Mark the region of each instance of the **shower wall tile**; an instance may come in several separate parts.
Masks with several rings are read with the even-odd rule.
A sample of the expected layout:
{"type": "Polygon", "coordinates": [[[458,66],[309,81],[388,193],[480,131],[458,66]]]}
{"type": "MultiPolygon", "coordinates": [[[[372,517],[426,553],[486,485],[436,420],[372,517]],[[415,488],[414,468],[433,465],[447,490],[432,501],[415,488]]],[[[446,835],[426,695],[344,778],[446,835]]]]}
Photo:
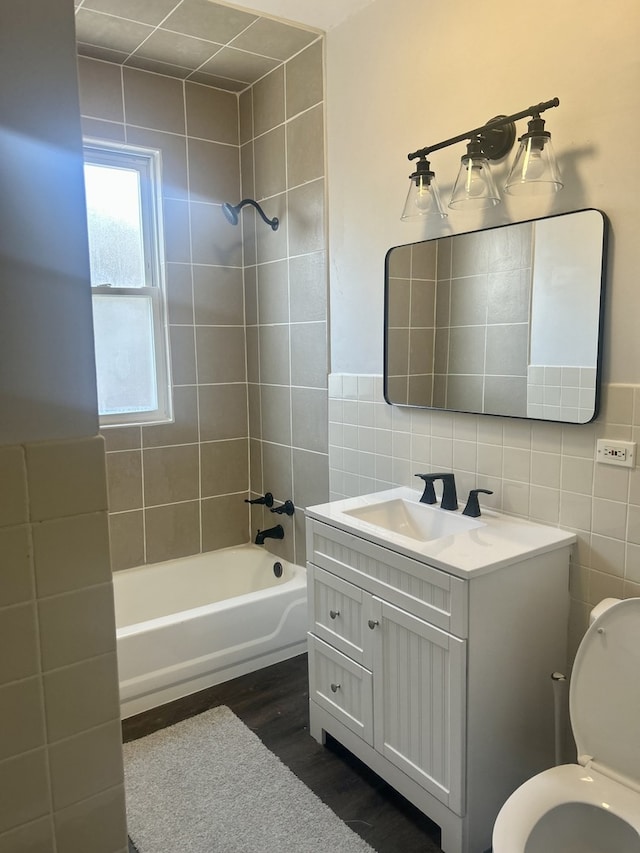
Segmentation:
{"type": "Polygon", "coordinates": [[[203,497],[210,497],[248,491],[248,439],[236,439],[225,441],[203,442],[201,446],[201,485],[203,497]]]}
{"type": "Polygon", "coordinates": [[[79,74],[79,89],[81,110],[84,116],[99,118],[106,121],[117,122],[124,122],[124,109],[122,93],[121,70],[119,66],[103,62],[97,62],[80,56],[78,60],[79,74]]]}
{"type": "Polygon", "coordinates": [[[21,603],[30,600],[34,593],[34,584],[32,566],[32,549],[29,525],[17,525],[9,527],[0,528],[0,607],[21,603]]]}
{"type": "Polygon", "coordinates": [[[323,41],[319,39],[288,62],[285,67],[286,85],[286,112],[287,118],[291,118],[304,110],[323,101],[323,41]]]}
{"type": "Polygon", "coordinates": [[[324,138],[323,133],[324,123],[323,108],[320,104],[292,119],[287,125],[287,173],[289,186],[296,186],[323,176],[324,172],[324,138]]]}
{"type": "Polygon", "coordinates": [[[111,567],[113,571],[134,567],[145,563],[145,553],[144,512],[140,509],[132,512],[116,513],[110,513],[109,520],[111,551],[111,567]]]}
{"type": "Polygon", "coordinates": [[[61,850],[91,850],[95,853],[110,853],[119,849],[118,845],[122,838],[126,838],[126,820],[122,810],[118,806],[124,795],[123,786],[117,786],[57,812],[55,819],[56,834],[61,850]]]}
{"type": "Polygon", "coordinates": [[[0,447],[0,526],[19,524],[28,521],[28,508],[26,466],[23,447],[0,447]]]}
{"type": "Polygon", "coordinates": [[[26,679],[0,687],[0,706],[2,710],[2,726],[0,730],[0,761],[45,746],[44,707],[41,680],[37,677],[26,679]]]}
{"type": "Polygon", "coordinates": [[[143,451],[144,480],[145,506],[161,505],[197,499],[199,495],[199,460],[198,445],[169,446],[160,448],[151,448],[143,451]]]}
{"type": "Polygon", "coordinates": [[[181,81],[131,68],[122,68],[125,120],[128,124],[185,135],[184,85],[181,81]]]}
{"type": "Polygon", "coordinates": [[[280,66],[255,84],[253,88],[253,117],[254,139],[281,124],[285,119],[284,96],[284,67],[280,66]]]}
{"type": "MultiPolygon", "coordinates": [[[[190,138],[188,142],[189,183],[192,202],[216,202],[221,203],[233,198],[237,194],[240,178],[238,147],[190,138]]],[[[221,211],[217,211],[218,217],[221,211]]]]}
{"type": "Polygon", "coordinates": [[[199,325],[244,325],[244,301],[242,268],[199,266],[193,266],[193,275],[195,323],[199,325]]]}
{"type": "Polygon", "coordinates": [[[248,437],[247,389],[245,383],[235,384],[203,385],[198,388],[199,400],[200,435],[201,442],[216,441],[241,437],[248,437]]]}
{"type": "MultiPolygon", "coordinates": [[[[285,156],[285,129],[283,124],[254,139],[254,150],[255,173],[254,177],[256,197],[259,201],[281,193],[286,189],[287,181],[287,164],[285,156]]],[[[269,213],[270,218],[274,215],[269,213]]]]}
{"type": "Polygon", "coordinates": [[[139,450],[110,453],[107,458],[108,494],[108,504],[110,512],[118,512],[138,508],[142,503],[142,454],[139,450]]]}
{"type": "MultiPolygon", "coordinates": [[[[0,788],[3,792],[3,796],[0,800],[0,833],[34,820],[50,812],[50,792],[46,750],[45,748],[24,753],[18,756],[0,762],[0,788]]],[[[8,847],[13,852],[17,848],[8,847]]],[[[0,835],[0,844],[4,836],[0,835]]]]}
{"type": "Polygon", "coordinates": [[[13,853],[17,850],[32,851],[39,853],[55,853],[53,831],[51,820],[48,816],[21,826],[14,830],[0,834],[0,853],[13,853]]]}
{"type": "Polygon", "coordinates": [[[145,545],[146,563],[153,563],[182,557],[197,553],[201,550],[200,541],[200,501],[193,500],[187,502],[147,508],[144,512],[146,540],[145,545]]]}
{"type": "MultiPolygon", "coordinates": [[[[196,386],[174,387],[173,401],[174,405],[174,419],[173,423],[144,426],[142,430],[142,439],[144,448],[183,444],[198,443],[198,395],[196,386]]],[[[129,509],[134,507],[122,507],[122,509],[129,509]]],[[[140,501],[135,506],[141,506],[140,501]]],[[[110,506],[113,511],[115,508],[110,506]]]]}
{"type": "Polygon", "coordinates": [[[326,389],[328,368],[327,335],[326,322],[302,323],[291,324],[291,381],[292,385],[313,387],[326,389]]]}
{"type": "Polygon", "coordinates": [[[324,195],[325,191],[324,180],[320,179],[290,190],[288,196],[289,234],[290,250],[292,255],[300,255],[315,252],[324,248],[325,242],[325,227],[324,220],[325,214],[324,195]]]}
{"type": "Polygon", "coordinates": [[[197,326],[196,331],[196,343],[198,374],[198,382],[202,384],[242,382],[246,380],[244,328],[227,326],[197,326]]]}
{"type": "Polygon", "coordinates": [[[207,498],[202,500],[202,550],[207,551],[246,543],[249,537],[249,528],[248,515],[244,501],[249,496],[246,491],[238,494],[207,498]]]}
{"type": "Polygon", "coordinates": [[[289,302],[288,261],[284,259],[270,263],[262,263],[257,268],[257,290],[258,322],[262,324],[285,323],[289,322],[289,302]]]}
{"type": "Polygon", "coordinates": [[[186,127],[188,136],[237,146],[239,142],[238,100],[235,95],[210,87],[187,81],[185,85],[186,127]]]}

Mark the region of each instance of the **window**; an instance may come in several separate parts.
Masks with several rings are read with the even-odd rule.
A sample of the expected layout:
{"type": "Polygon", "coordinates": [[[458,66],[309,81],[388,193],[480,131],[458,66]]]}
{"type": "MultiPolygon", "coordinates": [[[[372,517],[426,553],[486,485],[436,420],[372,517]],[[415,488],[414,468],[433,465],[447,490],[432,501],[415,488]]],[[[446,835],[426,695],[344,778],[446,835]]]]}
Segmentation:
{"type": "Polygon", "coordinates": [[[100,420],[102,426],[152,423],[171,419],[165,301],[164,296],[159,182],[160,152],[126,146],[111,146],[101,143],[86,142],[84,147],[85,175],[98,397],[100,420]]]}

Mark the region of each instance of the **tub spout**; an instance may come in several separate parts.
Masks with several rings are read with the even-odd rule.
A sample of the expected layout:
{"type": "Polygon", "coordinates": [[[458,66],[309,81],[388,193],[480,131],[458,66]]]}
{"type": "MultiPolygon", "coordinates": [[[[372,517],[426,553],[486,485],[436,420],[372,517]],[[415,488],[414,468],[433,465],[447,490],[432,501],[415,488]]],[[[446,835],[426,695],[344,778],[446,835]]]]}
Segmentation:
{"type": "Polygon", "coordinates": [[[284,529],[280,523],[278,525],[263,531],[258,530],[255,540],[255,544],[262,546],[267,538],[280,539],[284,539],[284,529]]]}

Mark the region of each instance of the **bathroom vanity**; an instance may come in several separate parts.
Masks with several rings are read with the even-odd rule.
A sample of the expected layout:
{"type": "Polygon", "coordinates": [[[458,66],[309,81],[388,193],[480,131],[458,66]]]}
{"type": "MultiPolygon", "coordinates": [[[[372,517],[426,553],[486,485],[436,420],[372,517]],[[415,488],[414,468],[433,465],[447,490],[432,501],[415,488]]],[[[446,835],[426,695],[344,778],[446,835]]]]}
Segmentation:
{"type": "Polygon", "coordinates": [[[384,492],[307,508],[307,533],[309,622],[310,728],[313,738],[323,743],[327,733],[343,744],[442,828],[441,848],[446,853],[482,853],[490,848],[493,823],[505,799],[526,779],[554,763],[553,695],[550,674],[566,666],[569,555],[575,536],[564,531],[487,511],[475,519],[420,503],[418,493],[405,487],[384,492]]]}

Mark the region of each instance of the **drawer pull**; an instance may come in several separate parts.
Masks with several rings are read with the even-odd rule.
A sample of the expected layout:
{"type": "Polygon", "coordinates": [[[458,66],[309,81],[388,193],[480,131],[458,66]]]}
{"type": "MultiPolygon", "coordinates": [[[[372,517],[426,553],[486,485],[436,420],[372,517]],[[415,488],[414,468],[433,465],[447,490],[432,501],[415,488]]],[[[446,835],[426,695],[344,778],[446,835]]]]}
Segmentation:
{"type": "Polygon", "coordinates": [[[330,610],[329,613],[331,619],[333,620],[337,618],[340,614],[340,610],[330,610]]]}
{"type": "Polygon", "coordinates": [[[371,630],[375,629],[375,627],[379,625],[379,621],[377,620],[368,620],[368,625],[371,630]]]}
{"type": "Polygon", "coordinates": [[[331,683],[330,687],[332,691],[332,692],[336,693],[341,686],[340,684],[332,683],[331,683]]]}

